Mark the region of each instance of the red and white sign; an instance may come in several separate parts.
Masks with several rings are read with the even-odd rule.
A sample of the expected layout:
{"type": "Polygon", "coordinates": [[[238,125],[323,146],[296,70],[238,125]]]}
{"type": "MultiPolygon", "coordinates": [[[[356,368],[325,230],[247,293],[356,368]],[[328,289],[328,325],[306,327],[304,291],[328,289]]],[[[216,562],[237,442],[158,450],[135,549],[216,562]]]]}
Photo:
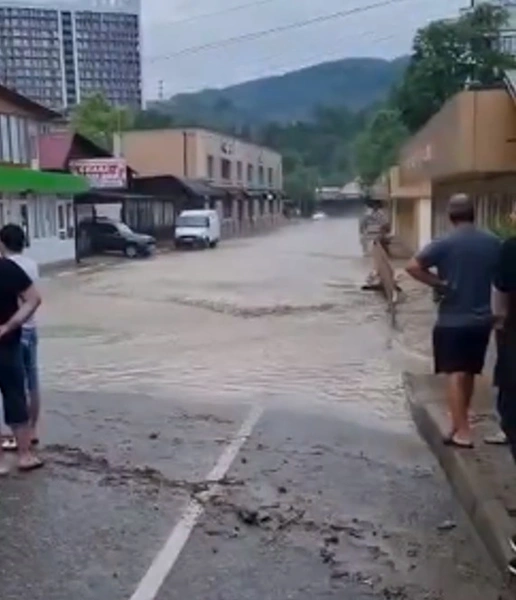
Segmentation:
{"type": "Polygon", "coordinates": [[[83,159],[70,161],[70,170],[74,173],[86,177],[93,188],[102,189],[125,188],[127,184],[127,164],[124,159],[114,158],[100,158],[98,159],[83,159]]]}

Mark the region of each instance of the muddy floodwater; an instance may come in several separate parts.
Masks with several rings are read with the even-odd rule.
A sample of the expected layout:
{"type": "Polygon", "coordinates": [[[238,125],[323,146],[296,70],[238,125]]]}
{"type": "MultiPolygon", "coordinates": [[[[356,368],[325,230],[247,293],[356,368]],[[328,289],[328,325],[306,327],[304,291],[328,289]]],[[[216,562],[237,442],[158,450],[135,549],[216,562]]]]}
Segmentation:
{"type": "Polygon", "coordinates": [[[356,214],[343,219],[293,224],[271,234],[222,243],[216,250],[167,254],[140,261],[110,261],[110,266],[52,276],[43,282],[45,302],[40,315],[42,376],[46,414],[43,434],[46,469],[29,478],[13,476],[0,483],[0,526],[8,533],[0,551],[0,585],[2,600],[97,600],[101,598],[136,600],[312,600],[317,599],[498,600],[504,593],[498,576],[456,502],[436,462],[418,436],[410,420],[400,382],[405,359],[396,349],[382,301],[360,289],[370,266],[360,255],[356,214]],[[201,507],[185,530],[185,511],[191,502],[201,507]],[[178,526],[185,535],[181,549],[174,545],[178,526]]]}

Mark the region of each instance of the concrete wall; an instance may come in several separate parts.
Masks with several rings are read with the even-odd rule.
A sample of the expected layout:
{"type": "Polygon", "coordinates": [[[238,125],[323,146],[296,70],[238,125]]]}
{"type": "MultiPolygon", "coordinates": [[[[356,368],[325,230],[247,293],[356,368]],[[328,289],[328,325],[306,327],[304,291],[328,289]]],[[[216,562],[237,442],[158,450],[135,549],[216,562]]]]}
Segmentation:
{"type": "Polygon", "coordinates": [[[31,241],[31,246],[26,250],[26,254],[34,259],[39,265],[44,266],[75,260],[75,241],[72,239],[61,240],[56,237],[53,238],[49,238],[31,241]]]}
{"type": "Polygon", "coordinates": [[[27,255],[32,257],[40,265],[48,265],[75,259],[75,242],[73,233],[73,221],[72,200],[63,198],[34,196],[29,198],[22,198],[12,197],[0,199],[0,223],[16,223],[23,227],[29,237],[29,246],[26,250],[27,255]],[[59,212],[63,219],[62,228],[60,224],[59,212]],[[26,220],[22,217],[27,216],[26,220]]]}
{"type": "Polygon", "coordinates": [[[429,243],[432,239],[432,200],[429,198],[422,198],[418,200],[417,209],[418,233],[417,246],[417,250],[421,249],[429,243]]]}
{"type": "Polygon", "coordinates": [[[229,136],[224,136],[217,133],[201,130],[196,131],[197,138],[198,160],[198,177],[209,179],[216,185],[233,185],[238,187],[273,189],[278,190],[283,188],[282,158],[279,154],[269,149],[245,142],[229,136]],[[229,160],[231,164],[231,175],[230,179],[223,179],[221,171],[221,159],[229,160]],[[213,157],[214,171],[211,178],[207,168],[208,156],[213,157]],[[260,165],[263,169],[264,177],[263,184],[260,184],[258,177],[260,165]],[[253,166],[253,180],[248,180],[248,164],[253,166]],[[269,169],[272,169],[272,183],[268,182],[269,169]],[[240,177],[238,166],[239,162],[241,166],[240,177]]]}
{"type": "Polygon", "coordinates": [[[195,137],[189,136],[186,140],[187,153],[185,158],[185,137],[182,130],[157,130],[153,131],[131,131],[123,133],[120,140],[120,149],[123,156],[131,167],[141,176],[170,175],[181,177],[195,177],[195,158],[196,154],[195,137]],[[186,173],[192,168],[193,173],[186,173]]]}
{"type": "Polygon", "coordinates": [[[463,175],[472,175],[480,173],[502,173],[516,170],[516,105],[505,89],[496,90],[464,91],[448,101],[437,115],[432,118],[427,125],[408,141],[401,151],[400,162],[400,180],[402,185],[413,185],[429,180],[433,181],[463,175]]]}
{"type": "Polygon", "coordinates": [[[283,186],[282,160],[280,155],[272,150],[244,142],[235,138],[208,131],[197,129],[181,130],[135,131],[123,133],[120,140],[120,150],[130,166],[142,176],[163,175],[171,175],[196,179],[208,179],[216,186],[229,186],[280,190],[283,186]],[[222,178],[221,167],[222,158],[231,162],[231,177],[222,178]],[[260,165],[264,171],[264,186],[259,185],[258,174],[260,165]],[[247,179],[247,167],[250,163],[253,167],[253,182],[247,179]],[[208,157],[212,157],[213,173],[208,172],[208,157]],[[268,180],[268,169],[272,169],[272,185],[268,180]],[[241,177],[238,177],[238,163],[241,163],[241,177]]]}

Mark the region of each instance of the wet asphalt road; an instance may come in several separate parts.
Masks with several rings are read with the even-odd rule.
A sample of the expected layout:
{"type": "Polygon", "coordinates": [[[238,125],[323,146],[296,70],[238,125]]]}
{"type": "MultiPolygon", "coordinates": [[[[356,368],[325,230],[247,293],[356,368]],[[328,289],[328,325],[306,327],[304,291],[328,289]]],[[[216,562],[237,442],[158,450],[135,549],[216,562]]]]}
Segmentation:
{"type": "Polygon", "coordinates": [[[269,236],[228,242],[215,251],[167,255],[153,260],[120,264],[111,269],[52,277],[44,281],[45,305],[40,316],[45,404],[44,440],[45,470],[27,477],[13,475],[0,482],[0,587],[2,600],[100,600],[182,600],[302,600],[323,599],[498,600],[502,584],[456,503],[436,463],[410,424],[400,383],[401,360],[393,351],[382,302],[359,291],[368,267],[360,257],[355,219],[293,225],[269,236]],[[255,415],[245,438],[234,438],[251,413],[255,415]],[[185,506],[194,502],[196,522],[184,521],[185,506]],[[171,541],[164,554],[158,554],[167,540],[171,541]]]}

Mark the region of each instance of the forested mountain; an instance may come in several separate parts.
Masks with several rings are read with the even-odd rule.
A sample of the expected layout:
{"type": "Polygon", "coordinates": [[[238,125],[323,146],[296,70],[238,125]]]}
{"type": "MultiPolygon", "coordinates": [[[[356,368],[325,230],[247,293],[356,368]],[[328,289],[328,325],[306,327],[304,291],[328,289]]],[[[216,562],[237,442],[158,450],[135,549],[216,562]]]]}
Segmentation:
{"type": "Polygon", "coordinates": [[[194,93],[177,95],[167,101],[152,103],[149,107],[171,115],[177,122],[223,128],[233,128],[252,127],[270,122],[286,123],[311,119],[316,108],[344,106],[352,111],[358,111],[385,98],[392,85],[401,79],[407,63],[406,57],[390,61],[377,58],[349,58],[331,62],[323,63],[279,76],[270,77],[244,83],[219,90],[209,89],[194,93]]]}

